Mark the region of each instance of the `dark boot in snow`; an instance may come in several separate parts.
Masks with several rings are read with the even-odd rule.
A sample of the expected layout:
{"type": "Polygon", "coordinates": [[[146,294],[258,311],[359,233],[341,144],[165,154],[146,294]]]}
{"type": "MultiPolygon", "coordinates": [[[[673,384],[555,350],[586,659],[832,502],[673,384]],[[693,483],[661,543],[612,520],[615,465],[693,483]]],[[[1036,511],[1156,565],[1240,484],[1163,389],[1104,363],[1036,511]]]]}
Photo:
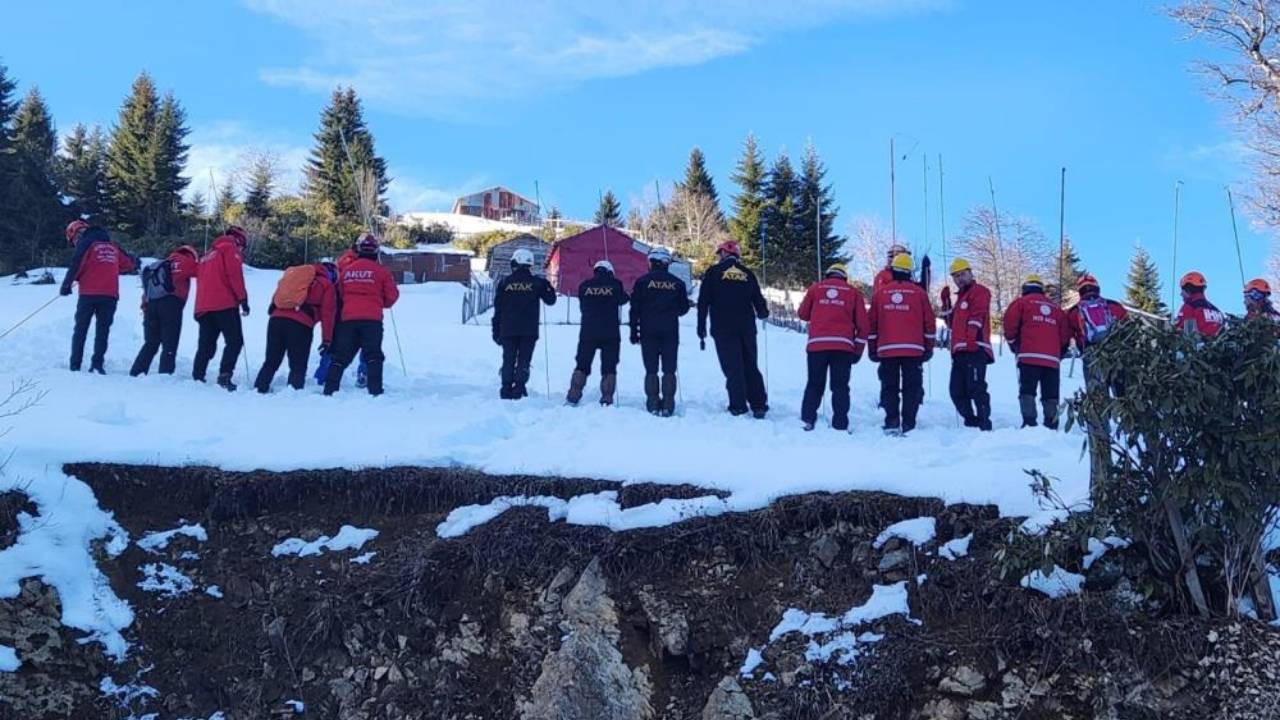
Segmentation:
{"type": "Polygon", "coordinates": [[[1037,426],[1037,419],[1035,397],[1028,395],[1019,395],[1019,401],[1023,422],[1022,428],[1037,426]]]}
{"type": "Polygon", "coordinates": [[[753,418],[758,419],[764,419],[767,414],[767,408],[760,409],[754,409],[751,411],[753,418]]]}
{"type": "Polygon", "coordinates": [[[990,416],[991,409],[989,399],[985,402],[980,401],[975,403],[975,407],[977,411],[977,427],[982,431],[992,431],[992,426],[990,416]]]}
{"type": "Polygon", "coordinates": [[[603,406],[611,406],[614,402],[616,390],[617,375],[604,375],[601,379],[601,395],[600,404],[603,406]]]}
{"type": "Polygon", "coordinates": [[[102,365],[93,365],[90,369],[90,373],[102,375],[106,375],[105,370],[102,365]]]}
{"type": "Polygon", "coordinates": [[[380,396],[384,391],[383,383],[384,369],[384,363],[381,361],[372,361],[367,364],[366,379],[366,386],[368,391],[371,396],[380,396]]]}
{"type": "Polygon", "coordinates": [[[807,432],[813,431],[817,425],[813,422],[803,422],[803,430],[807,432]]]}
{"type": "Polygon", "coordinates": [[[330,396],[339,391],[343,372],[345,367],[341,366],[336,363],[331,363],[328,370],[324,383],[323,395],[330,396]]]}
{"type": "Polygon", "coordinates": [[[220,374],[217,380],[217,385],[230,392],[236,392],[237,387],[232,380],[232,374],[220,374]]]}
{"type": "Polygon", "coordinates": [[[1044,426],[1049,429],[1054,430],[1058,430],[1058,402],[1055,400],[1045,400],[1041,402],[1044,416],[1044,426]]]}
{"type": "Polygon", "coordinates": [[[662,408],[662,402],[659,393],[659,377],[655,374],[646,374],[644,381],[644,389],[646,397],[646,409],[651,413],[658,414],[662,408]]]}
{"type": "Polygon", "coordinates": [[[566,403],[572,406],[577,406],[582,398],[588,377],[587,374],[575,369],[571,377],[571,381],[569,389],[566,396],[566,403]]]}
{"type": "Polygon", "coordinates": [[[664,417],[669,417],[674,414],[677,391],[677,376],[673,373],[666,373],[662,376],[661,389],[661,395],[662,393],[660,414],[664,417]]]}

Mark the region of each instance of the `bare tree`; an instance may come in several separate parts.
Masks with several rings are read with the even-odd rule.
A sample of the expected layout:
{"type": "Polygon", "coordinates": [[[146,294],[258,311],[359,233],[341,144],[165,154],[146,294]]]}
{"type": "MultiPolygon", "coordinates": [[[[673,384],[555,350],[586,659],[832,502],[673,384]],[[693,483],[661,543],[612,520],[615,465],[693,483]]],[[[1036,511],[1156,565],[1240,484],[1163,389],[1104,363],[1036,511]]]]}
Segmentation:
{"type": "Polygon", "coordinates": [[[961,233],[956,240],[957,253],[969,260],[979,281],[990,286],[994,303],[992,310],[994,318],[1018,296],[1023,279],[1032,272],[1046,276],[1055,271],[1057,258],[1056,250],[1031,220],[1007,214],[1000,214],[997,226],[996,214],[989,206],[979,206],[970,211],[964,221],[961,233]]]}
{"type": "Polygon", "coordinates": [[[1246,194],[1258,221],[1271,226],[1280,226],[1280,35],[1280,0],[1186,0],[1170,9],[1171,16],[1190,29],[1192,37],[1203,37],[1228,51],[1234,58],[1231,62],[1201,62],[1200,68],[1210,81],[1213,93],[1232,104],[1244,138],[1253,155],[1252,161],[1256,178],[1254,188],[1246,194]]]}
{"type": "Polygon", "coordinates": [[[888,252],[893,244],[892,232],[879,217],[862,215],[853,218],[845,249],[848,254],[848,264],[850,279],[871,285],[876,274],[885,267],[888,252]]]}
{"type": "Polygon", "coordinates": [[[1273,251],[1267,262],[1267,274],[1270,276],[1273,287],[1280,288],[1280,243],[1273,245],[1273,251]]]}
{"type": "Polygon", "coordinates": [[[729,239],[720,211],[714,200],[706,194],[688,191],[680,186],[669,204],[650,213],[651,218],[657,213],[656,221],[666,228],[667,243],[680,255],[693,262],[696,272],[700,272],[712,263],[715,250],[719,243],[729,239]]]}

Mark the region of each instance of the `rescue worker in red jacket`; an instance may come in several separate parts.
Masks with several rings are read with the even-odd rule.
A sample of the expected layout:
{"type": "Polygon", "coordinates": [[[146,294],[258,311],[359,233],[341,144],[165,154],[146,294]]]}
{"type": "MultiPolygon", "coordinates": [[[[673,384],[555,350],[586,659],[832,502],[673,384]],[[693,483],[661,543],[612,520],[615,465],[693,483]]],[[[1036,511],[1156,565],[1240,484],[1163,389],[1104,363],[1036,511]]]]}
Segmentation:
{"type": "Polygon", "coordinates": [[[995,361],[990,339],[991,293],[986,287],[976,282],[969,261],[958,257],[950,265],[949,272],[958,289],[950,320],[952,365],[949,387],[951,398],[966,427],[975,427],[983,431],[991,430],[991,404],[986,379],[987,366],[995,361]]]}
{"type": "Polygon", "coordinates": [[[806,431],[814,430],[817,419],[817,412],[829,376],[832,396],[832,428],[846,432],[849,428],[850,393],[849,384],[852,366],[860,360],[868,342],[869,323],[863,293],[848,283],[848,272],[845,265],[837,263],[827,269],[824,279],[809,288],[798,309],[798,317],[808,323],[807,359],[808,377],[801,408],[801,418],[806,431]]]}
{"type": "Polygon", "coordinates": [[[248,234],[239,226],[229,226],[214,242],[208,252],[202,256],[197,274],[195,316],[199,329],[197,349],[193,364],[193,379],[204,383],[208,365],[215,354],[220,335],[224,344],[217,380],[218,385],[229,391],[236,391],[236,386],[232,380],[237,361],[244,344],[241,318],[249,316],[250,310],[243,272],[243,253],[248,243],[248,234]]]}
{"type": "Polygon", "coordinates": [[[64,235],[75,250],[59,293],[64,296],[71,294],[73,281],[78,285],[79,295],[75,315],[69,366],[72,371],[79,371],[82,365],[84,349],[90,321],[95,323],[94,347],[90,365],[90,372],[105,374],[104,362],[109,340],[109,334],[119,299],[119,274],[134,271],[138,261],[115,244],[105,229],[90,225],[82,220],[74,220],[66,227],[64,235]]]}
{"type": "Polygon", "coordinates": [[[1067,317],[1058,304],[1046,297],[1043,282],[1039,275],[1031,274],[1022,285],[1022,296],[1010,304],[1003,316],[1003,326],[1005,338],[1016,357],[1019,376],[1019,399],[1024,428],[1037,426],[1036,395],[1038,386],[1045,426],[1053,430],[1058,428],[1058,406],[1060,394],[1060,359],[1067,354],[1071,333],[1067,317]]]}
{"type": "Polygon", "coordinates": [[[1092,274],[1084,273],[1077,281],[1077,290],[1080,297],[1079,302],[1067,311],[1070,329],[1077,348],[1083,357],[1088,377],[1088,357],[1084,352],[1090,347],[1103,340],[1114,328],[1117,323],[1127,319],[1128,312],[1124,306],[1118,302],[1100,296],[1100,284],[1092,274]]]}
{"type": "Polygon", "coordinates": [[[176,368],[176,355],[181,334],[184,307],[190,293],[191,282],[198,272],[199,255],[191,245],[183,245],[171,252],[164,261],[168,266],[162,266],[158,263],[148,267],[144,272],[143,306],[144,342],[130,370],[130,375],[135,377],[149,372],[152,361],[159,350],[160,354],[158,373],[172,375],[176,368]],[[147,274],[153,272],[159,274],[162,270],[167,274],[168,288],[160,278],[154,279],[157,284],[153,289],[148,286],[147,274]]]}
{"type": "Polygon", "coordinates": [[[874,292],[869,313],[869,348],[872,361],[879,363],[878,374],[881,384],[880,404],[885,413],[884,431],[888,434],[906,434],[915,428],[918,410],[923,398],[923,363],[931,359],[936,332],[936,319],[926,292],[911,280],[915,265],[910,255],[903,253],[894,258],[892,266],[893,281],[874,292]]]}
{"type": "Polygon", "coordinates": [[[1179,283],[1182,291],[1183,303],[1176,317],[1174,325],[1176,330],[1188,334],[1197,333],[1204,338],[1213,338],[1219,333],[1226,317],[1205,297],[1207,282],[1201,273],[1193,271],[1184,275],[1179,283]]]}
{"type": "Polygon", "coordinates": [[[339,390],[343,371],[354,359],[357,351],[362,352],[368,364],[367,389],[370,395],[377,396],[383,393],[383,369],[385,356],[382,350],[384,310],[391,308],[399,298],[399,291],[389,270],[378,263],[379,239],[371,233],[365,233],[356,244],[357,258],[338,271],[338,290],[341,300],[341,319],[333,340],[332,359],[324,386],[324,395],[331,395],[339,390]]]}
{"type": "Polygon", "coordinates": [[[910,251],[902,245],[895,244],[888,250],[886,266],[877,273],[874,278],[872,290],[873,292],[890,283],[893,281],[893,260],[899,255],[904,254],[910,256],[910,251]]]}
{"type": "Polygon", "coordinates": [[[1273,306],[1270,299],[1271,295],[1271,288],[1266,280],[1258,278],[1249,282],[1244,288],[1244,299],[1247,318],[1264,317],[1269,319],[1277,325],[1277,332],[1280,333],[1280,313],[1273,306]]]}
{"type": "MultiPolygon", "coordinates": [[[[306,290],[305,299],[296,307],[278,307],[274,298],[268,309],[269,318],[264,362],[256,379],[255,386],[259,393],[266,394],[282,361],[288,356],[288,384],[296,390],[302,390],[305,386],[307,366],[312,344],[315,324],[319,323],[322,329],[321,352],[326,351],[333,339],[337,303],[333,280],[327,267],[321,262],[309,266],[314,274],[306,290]]],[[[292,268],[285,274],[298,271],[292,268]]]]}

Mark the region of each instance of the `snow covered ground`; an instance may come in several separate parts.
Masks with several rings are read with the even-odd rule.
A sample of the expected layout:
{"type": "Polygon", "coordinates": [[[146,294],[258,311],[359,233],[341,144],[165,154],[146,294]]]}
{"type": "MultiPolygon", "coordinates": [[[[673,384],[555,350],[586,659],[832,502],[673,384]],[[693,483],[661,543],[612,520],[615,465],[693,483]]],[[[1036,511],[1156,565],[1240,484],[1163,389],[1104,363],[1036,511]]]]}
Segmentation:
{"type": "MultiPolygon", "coordinates": [[[[1062,479],[1060,493],[1071,502],[1087,498],[1087,460],[1081,456],[1082,434],[1019,429],[1015,365],[1007,353],[989,371],[996,431],[982,434],[959,427],[947,395],[948,355],[940,352],[927,369],[927,399],[916,431],[904,439],[882,436],[875,365],[865,361],[854,368],[852,435],[824,428],[805,434],[797,418],[805,377],[804,337],[772,327],[761,339],[762,363],[768,371],[772,413],[763,421],[728,416],[723,381],[712,349],[699,352],[692,313],[685,318],[679,416],[662,420],[644,412],[639,349],[624,343],[616,408],[595,406],[595,377],[582,407],[566,407],[562,401],[573,366],[577,326],[552,324],[536,352],[529,399],[515,403],[498,400],[499,349],[492,343],[486,315],[479,324],[460,325],[461,285],[407,285],[395,312],[407,373],[403,372],[388,317],[386,395],[376,399],[355,388],[351,372],[340,395],[326,399],[314,385],[299,393],[284,387],[283,368],[270,396],[249,391],[242,359],[235,394],[190,380],[197,328],[188,314],[180,346],[177,376],[128,378],[127,371],[143,338],[136,277],[122,278],[124,291],[112,333],[106,378],[66,370],[75,298],[61,298],[0,342],[0,388],[28,379],[48,393],[39,405],[0,423],[13,429],[0,443],[15,453],[0,488],[23,487],[39,507],[40,520],[27,523],[17,545],[0,552],[0,598],[14,596],[20,578],[42,574],[63,593],[64,621],[101,638],[112,655],[125,650],[116,631],[132,622],[129,608],[117,601],[86,551],[91,539],[107,537],[117,553],[125,546],[120,530],[84,484],[61,474],[62,464],[77,461],[210,465],[242,470],[460,464],[493,473],[552,474],[617,480],[694,484],[729,492],[727,499],[704,506],[717,513],[758,509],[780,496],[817,491],[876,490],[998,505],[1005,515],[1032,515],[1040,512],[1023,470],[1035,468],[1062,479]]],[[[247,279],[254,314],[245,322],[249,372],[256,374],[264,348],[267,306],[280,272],[249,269],[247,279]]],[[[31,286],[0,278],[0,332],[10,327],[57,293],[56,286],[31,286]]],[[[639,524],[635,513],[619,517],[616,529],[666,524],[689,516],[689,502],[646,507],[639,524]]],[[[590,520],[612,526],[606,501],[590,520]]],[[[559,304],[547,314],[552,323],[562,321],[566,313],[559,304]]],[[[1075,391],[1080,372],[1064,381],[1064,396],[1075,391]]]]}

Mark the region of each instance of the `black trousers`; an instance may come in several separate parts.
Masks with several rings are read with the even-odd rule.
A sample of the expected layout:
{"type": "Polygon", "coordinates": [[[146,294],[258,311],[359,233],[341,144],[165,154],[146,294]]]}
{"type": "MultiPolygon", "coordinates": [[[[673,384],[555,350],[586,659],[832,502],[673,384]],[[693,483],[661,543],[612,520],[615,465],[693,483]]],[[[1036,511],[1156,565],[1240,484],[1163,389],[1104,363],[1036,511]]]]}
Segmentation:
{"type": "Polygon", "coordinates": [[[768,409],[767,394],[763,377],[758,367],[758,352],[755,334],[714,336],[714,341],[720,366],[726,379],[726,388],[729,399],[729,411],[734,414],[743,414],[749,409],[760,412],[768,409]]]}
{"type": "Polygon", "coordinates": [[[501,338],[503,357],[500,375],[501,379],[500,399],[519,399],[527,396],[527,385],[530,375],[530,367],[535,348],[538,340],[537,336],[515,336],[501,338]]]}
{"type": "Polygon", "coordinates": [[[640,344],[643,363],[646,375],[657,375],[660,369],[663,374],[673,374],[677,371],[678,357],[679,337],[678,333],[657,335],[642,335],[640,344]]]}
{"type": "Polygon", "coordinates": [[[969,424],[989,423],[991,403],[986,380],[988,359],[984,351],[953,353],[950,380],[950,393],[953,403],[961,417],[969,424]]]}
{"type": "Polygon", "coordinates": [[[81,369],[84,351],[90,321],[95,323],[94,345],[91,360],[91,368],[99,369],[103,367],[109,340],[109,335],[118,303],[117,298],[106,296],[81,295],[78,299],[74,320],[70,364],[70,370],[77,371],[81,369]]]}
{"type": "MultiPolygon", "coordinates": [[[[1043,405],[1047,408],[1051,405],[1055,407],[1059,401],[1060,389],[1060,369],[1027,364],[1018,364],[1019,393],[1024,420],[1036,421],[1034,401],[1038,391],[1043,405]],[[1030,399],[1030,406],[1026,400],[1030,399]]],[[[1046,411],[1046,422],[1054,419],[1046,411]]]]}
{"type": "Polygon", "coordinates": [[[238,358],[244,344],[241,317],[237,308],[230,308],[224,310],[209,312],[196,318],[199,329],[197,351],[193,364],[193,377],[198,381],[204,382],[208,365],[216,352],[218,339],[221,335],[224,345],[219,370],[219,378],[229,378],[233,375],[238,358]]]}
{"type": "Polygon", "coordinates": [[[850,393],[849,384],[853,358],[853,353],[841,351],[820,351],[807,353],[808,377],[801,408],[801,419],[806,423],[815,423],[817,419],[817,410],[823,396],[829,375],[832,395],[832,427],[838,430],[847,430],[849,425],[850,393]]]}
{"type": "Polygon", "coordinates": [[[129,373],[133,376],[149,373],[152,362],[157,352],[160,352],[158,372],[162,374],[174,374],[176,367],[176,355],[180,339],[185,301],[175,295],[148,301],[144,310],[144,342],[129,373]]]}
{"type": "Polygon", "coordinates": [[[368,320],[345,321],[336,328],[331,352],[333,358],[326,377],[324,391],[325,395],[331,395],[339,389],[344,370],[354,359],[357,352],[362,353],[367,363],[367,389],[370,395],[379,396],[383,391],[383,367],[385,358],[382,348],[384,330],[382,321],[368,320]]]}
{"type": "Polygon", "coordinates": [[[615,375],[619,364],[620,348],[620,338],[604,339],[596,339],[580,337],[577,348],[576,357],[576,369],[586,375],[590,375],[593,362],[596,352],[600,352],[601,375],[615,375]]]}
{"type": "Polygon", "coordinates": [[[299,391],[305,387],[306,373],[313,337],[313,328],[295,320],[281,317],[272,317],[268,323],[265,355],[264,362],[254,384],[255,388],[261,393],[267,393],[276,373],[286,356],[288,361],[288,384],[299,391]]]}
{"type": "Polygon", "coordinates": [[[879,363],[878,374],[881,384],[880,402],[885,414],[884,428],[901,428],[904,432],[915,428],[919,406],[923,397],[923,357],[905,357],[903,358],[882,358],[879,363]]]}

